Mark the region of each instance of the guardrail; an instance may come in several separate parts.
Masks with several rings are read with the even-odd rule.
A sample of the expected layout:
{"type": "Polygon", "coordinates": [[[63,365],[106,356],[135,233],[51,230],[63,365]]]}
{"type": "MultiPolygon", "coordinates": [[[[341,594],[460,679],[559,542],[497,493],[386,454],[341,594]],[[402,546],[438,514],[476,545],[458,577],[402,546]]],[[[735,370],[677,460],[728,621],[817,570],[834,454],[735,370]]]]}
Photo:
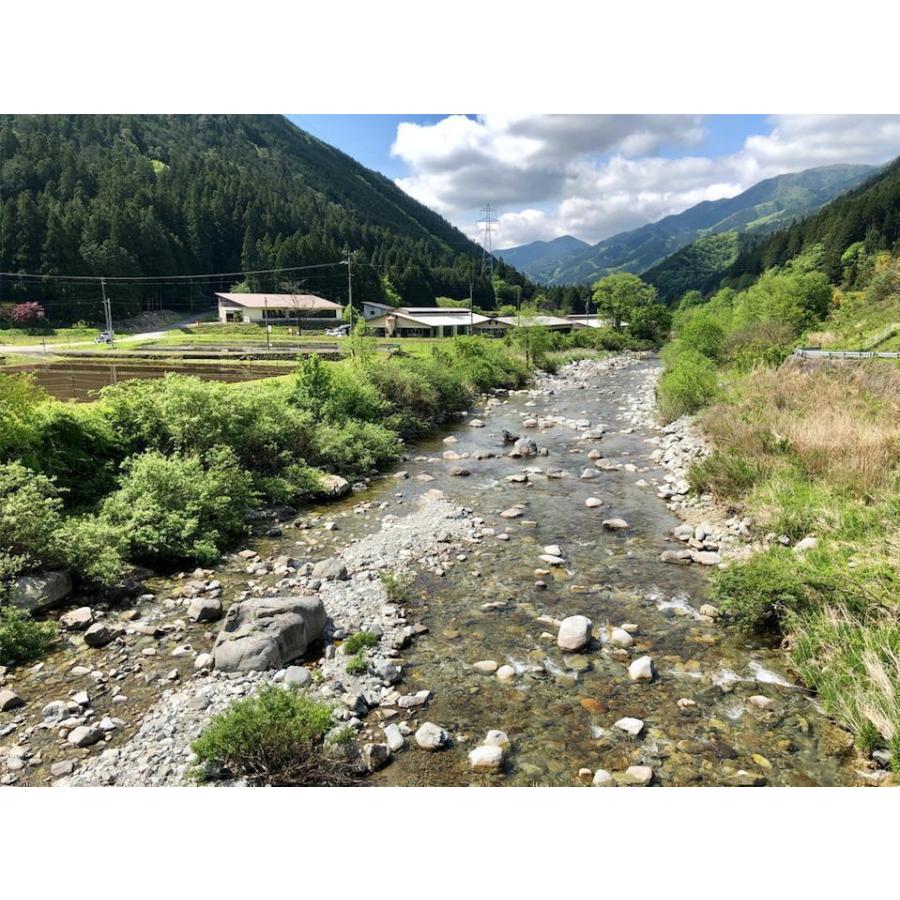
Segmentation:
{"type": "Polygon", "coordinates": [[[861,359],[874,358],[900,359],[900,352],[857,351],[837,350],[830,351],[811,348],[796,348],[793,352],[793,356],[799,358],[861,359]]]}

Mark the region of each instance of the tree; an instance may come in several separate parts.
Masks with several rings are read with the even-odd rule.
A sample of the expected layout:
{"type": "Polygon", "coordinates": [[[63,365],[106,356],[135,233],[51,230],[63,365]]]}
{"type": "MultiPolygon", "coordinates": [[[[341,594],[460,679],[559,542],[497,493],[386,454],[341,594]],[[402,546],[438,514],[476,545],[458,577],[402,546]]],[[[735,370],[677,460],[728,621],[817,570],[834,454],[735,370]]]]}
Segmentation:
{"type": "Polygon", "coordinates": [[[33,325],[37,322],[45,317],[45,309],[39,302],[32,301],[14,305],[9,316],[13,322],[18,325],[27,327],[33,325]]]}
{"type": "Polygon", "coordinates": [[[632,336],[640,340],[648,341],[657,346],[661,344],[667,339],[672,321],[672,314],[667,307],[659,303],[653,303],[646,306],[638,306],[630,313],[628,330],[632,336]]]}
{"type": "Polygon", "coordinates": [[[615,273],[596,282],[593,287],[593,300],[598,312],[612,320],[613,327],[617,330],[621,329],[623,323],[639,307],[648,306],[656,300],[656,289],[645,283],[639,276],[629,273],[615,273]]]}

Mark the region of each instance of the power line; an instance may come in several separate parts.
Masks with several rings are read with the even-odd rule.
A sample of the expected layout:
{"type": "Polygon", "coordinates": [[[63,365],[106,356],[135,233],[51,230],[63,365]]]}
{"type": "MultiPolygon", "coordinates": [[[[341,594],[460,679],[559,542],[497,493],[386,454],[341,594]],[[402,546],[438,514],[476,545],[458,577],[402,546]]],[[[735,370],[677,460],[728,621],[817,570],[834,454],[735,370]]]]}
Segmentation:
{"type": "Polygon", "coordinates": [[[493,228],[497,220],[493,218],[494,210],[490,203],[487,203],[482,212],[482,219],[477,223],[483,225],[483,239],[482,243],[483,251],[482,255],[481,272],[483,276],[487,276],[489,281],[493,281],[493,267],[492,236],[493,228]]]}

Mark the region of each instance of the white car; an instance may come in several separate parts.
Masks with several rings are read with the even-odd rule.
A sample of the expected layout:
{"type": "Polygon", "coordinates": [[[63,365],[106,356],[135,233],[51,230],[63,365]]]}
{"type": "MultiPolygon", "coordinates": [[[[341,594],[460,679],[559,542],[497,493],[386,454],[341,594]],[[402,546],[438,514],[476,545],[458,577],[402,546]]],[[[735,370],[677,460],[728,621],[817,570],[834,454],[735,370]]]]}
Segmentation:
{"type": "Polygon", "coordinates": [[[346,324],[325,331],[326,336],[345,337],[350,331],[350,326],[346,324]]]}
{"type": "Polygon", "coordinates": [[[111,343],[113,339],[112,333],[108,331],[104,331],[99,334],[95,340],[95,343],[111,343]]]}

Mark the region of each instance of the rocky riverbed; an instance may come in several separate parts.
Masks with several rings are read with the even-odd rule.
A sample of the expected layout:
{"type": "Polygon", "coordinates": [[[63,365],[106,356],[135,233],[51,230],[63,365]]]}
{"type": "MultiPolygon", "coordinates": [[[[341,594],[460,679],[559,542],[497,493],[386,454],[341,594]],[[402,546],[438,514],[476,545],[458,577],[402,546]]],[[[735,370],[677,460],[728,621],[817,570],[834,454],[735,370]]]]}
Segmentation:
{"type": "Polygon", "coordinates": [[[353,728],[361,756],[377,784],[663,784],[857,784],[883,778],[873,763],[856,758],[849,735],[831,723],[790,675],[777,648],[721,628],[705,597],[706,571],[752,546],[752,523],[720,513],[707,499],[693,500],[684,492],[686,465],[706,449],[685,421],[661,430],[652,421],[652,399],[658,364],[625,355],[574,364],[521,392],[493,394],[454,426],[413,447],[403,464],[339,501],[284,520],[259,522],[258,536],[215,568],[147,582],[147,592],[135,601],[71,613],[63,647],[36,666],[6,673],[0,686],[25,702],[0,714],[0,776],[5,784],[182,784],[192,766],[190,743],[210,717],[269,681],[294,683],[334,704],[335,728],[353,728]],[[304,657],[266,672],[222,672],[212,664],[223,612],[238,602],[291,597],[321,599],[327,618],[323,638],[310,645],[304,657]],[[360,630],[377,635],[364,674],[350,675],[342,641],[360,630]],[[401,577],[384,585],[382,571],[401,577]]]}

